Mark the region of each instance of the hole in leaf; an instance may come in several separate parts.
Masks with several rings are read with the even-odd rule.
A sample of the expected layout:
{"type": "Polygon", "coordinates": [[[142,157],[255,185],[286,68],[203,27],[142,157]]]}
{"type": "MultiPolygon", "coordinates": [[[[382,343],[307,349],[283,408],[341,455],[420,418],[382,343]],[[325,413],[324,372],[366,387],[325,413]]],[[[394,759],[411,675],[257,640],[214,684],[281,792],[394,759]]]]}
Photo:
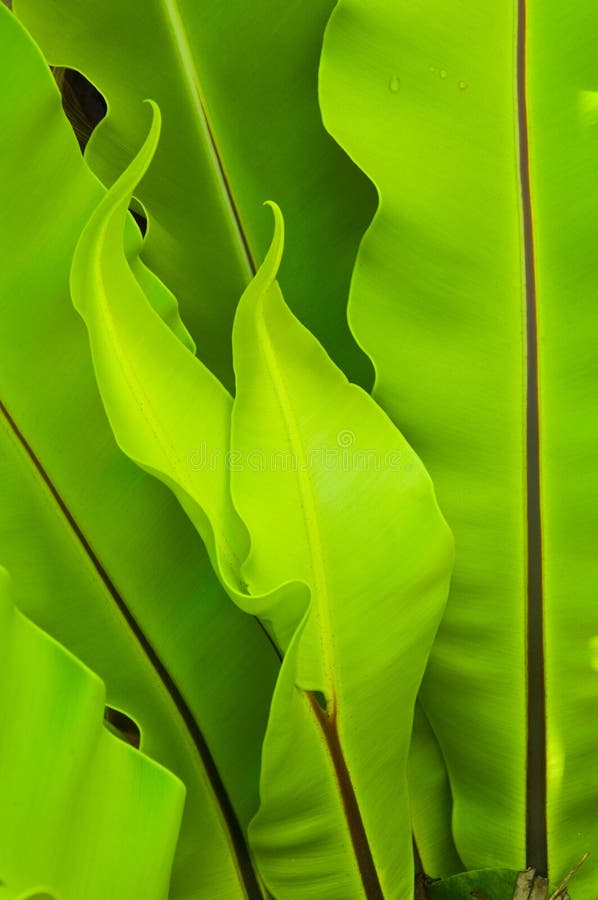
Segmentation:
{"type": "Polygon", "coordinates": [[[141,737],[140,729],[136,722],[125,713],[109,706],[105,706],[104,718],[109,730],[134,747],[139,749],[141,737]]]}
{"type": "Polygon", "coordinates": [[[84,150],[93,130],[105,115],[107,110],[106,102],[103,96],[92,83],[79,72],[73,69],[56,67],[54,71],[54,76],[62,95],[62,103],[64,111],[74,130],[82,150],[84,150]]]}

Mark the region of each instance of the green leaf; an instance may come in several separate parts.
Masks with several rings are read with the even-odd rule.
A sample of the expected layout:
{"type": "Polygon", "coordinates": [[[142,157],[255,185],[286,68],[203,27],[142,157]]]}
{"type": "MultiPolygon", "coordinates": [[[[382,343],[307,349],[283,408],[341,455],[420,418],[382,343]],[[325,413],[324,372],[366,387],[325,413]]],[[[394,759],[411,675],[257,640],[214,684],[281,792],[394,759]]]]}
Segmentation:
{"type": "MultiPolygon", "coordinates": [[[[320,95],[326,126],[376,185],[381,205],[361,247],[351,291],[350,320],[356,337],[373,359],[377,375],[374,395],[409,439],[428,466],[456,540],[456,565],[449,601],[422,689],[422,702],[446,759],[454,801],[452,820],[456,848],[466,867],[531,865],[556,877],[598,844],[598,770],[594,763],[598,732],[594,711],[598,699],[596,530],[597,438],[595,408],[598,265],[594,241],[597,171],[595,5],[585,0],[565,8],[555,1],[480,5],[472,0],[455,5],[394,3],[390,0],[341,0],[330,21],[322,57],[320,95]]],[[[598,856],[592,855],[575,884],[576,900],[596,900],[598,856]]]]}
{"type": "Polygon", "coordinates": [[[94,212],[78,243],[72,267],[71,284],[74,304],[88,325],[96,374],[104,396],[108,395],[115,404],[107,404],[107,413],[119,442],[130,457],[152,473],[167,473],[167,483],[172,487],[203,537],[217,569],[222,570],[225,581],[234,581],[239,563],[249,548],[247,535],[231,501],[223,449],[228,447],[232,399],[220,382],[185,348],[148,305],[143,287],[135,278],[123,250],[123,228],[132,191],[148,167],[157,146],[161,121],[158,108],[153,104],[152,127],[141,151],[94,212]],[[176,374],[178,395],[174,399],[168,373],[176,374]],[[123,298],[119,304],[109,301],[121,293],[123,298]]]}
{"type": "MultiPolygon", "coordinates": [[[[234,506],[230,493],[230,421],[233,399],[213,374],[175,337],[148,302],[141,284],[137,281],[123,251],[123,231],[131,194],[150,162],[158,141],[161,120],[158,107],[152,103],[152,124],[146,140],[139,153],[97,207],[83,231],[74,254],[71,277],[73,301],[88,327],[95,370],[107,414],[120,447],[141,467],[162,479],[173,491],[204,540],[214,567],[228,593],[245,609],[266,617],[278,591],[268,592],[248,603],[239,567],[249,550],[249,535],[234,506]]],[[[294,591],[283,587],[281,593],[296,612],[291,623],[293,628],[304,611],[304,602],[292,599],[294,591]]],[[[273,633],[281,631],[277,623],[273,633]]]]}
{"type": "Polygon", "coordinates": [[[231,474],[234,500],[252,536],[252,551],[242,571],[249,585],[264,590],[286,577],[306,583],[312,600],[286,654],[273,702],[264,748],[260,809],[250,828],[251,843],[270,890],[278,897],[359,896],[358,875],[371,896],[409,896],[412,889],[411,842],[406,784],[406,765],[415,696],[443,605],[451,559],[451,538],[438,512],[429,478],[415,454],[379,407],[336,368],[317,341],[287,309],[274,278],[283,249],[282,217],[275,207],[276,235],[264,264],[242,298],[235,321],[234,356],[238,385],[233,414],[233,446],[244,456],[258,446],[265,463],[262,470],[247,464],[231,474]],[[276,451],[288,454],[289,467],[274,465],[276,451]],[[324,697],[325,711],[320,709],[309,692],[324,697]],[[328,857],[312,851],[313,845],[330,848],[328,857]],[[360,872],[346,851],[351,840],[360,872]],[[312,794],[327,801],[312,810],[312,794]]]}
{"type": "MultiPolygon", "coordinates": [[[[81,235],[74,256],[71,277],[73,302],[87,324],[96,374],[109,419],[120,447],[144,469],[162,479],[173,491],[204,540],[215,569],[228,593],[248,611],[266,615],[277,591],[247,605],[244,583],[240,576],[240,566],[250,547],[247,532],[231,500],[229,480],[230,419],[233,399],[214,375],[177,340],[147,301],[142,285],[136,280],[123,252],[123,228],[132,191],[148,166],[157,145],[161,120],[158,107],[154,103],[151,129],[141,151],[97,207],[81,235]]],[[[283,587],[282,592],[301,616],[305,603],[290,599],[295,593],[283,587]]]]}
{"type": "Polygon", "coordinates": [[[313,2],[261,0],[257,3],[211,0],[160,0],[151,4],[138,0],[19,0],[14,7],[52,63],[80,69],[107,97],[109,113],[91,138],[87,158],[104,182],[110,185],[128,164],[145,137],[146,124],[141,101],[149,96],[159,104],[164,120],[162,138],[153,163],[136,192],[152,219],[142,257],[178,296],[201,357],[229,389],[233,384],[230,339],[234,308],[270,241],[267,217],[261,214],[261,203],[273,196],[284,207],[292,243],[280,278],[291,305],[311,327],[346,371],[363,382],[371,382],[370,365],[348,334],[345,299],[358,242],[375,206],[370,186],[349,163],[323,129],[317,99],[317,69],[323,31],[334,0],[313,2]]]}
{"type": "Polygon", "coordinates": [[[426,893],[429,900],[471,900],[471,897],[479,895],[479,900],[513,900],[518,873],[510,870],[490,869],[465,872],[437,883],[432,884],[426,888],[426,893]]]}
{"type": "Polygon", "coordinates": [[[277,898],[383,896],[408,897],[412,890],[412,856],[406,781],[407,755],[416,693],[444,604],[452,558],[452,542],[422,464],[387,417],[362,389],[349,383],[316,340],[286,308],[275,280],[283,243],[282,216],[275,206],[276,235],[265,261],[240,301],[233,336],[237,389],[230,438],[225,428],[231,401],[204,366],[175,339],[145,300],[119,249],[129,196],[148,164],[157,139],[157,113],[144,147],[93,214],[76,249],[72,274],[73,298],[89,329],[98,383],[117,439],[128,454],[171,486],[205,538],[224,584],[237,604],[266,618],[285,654],[275,692],[263,752],[260,809],[250,828],[252,848],[267,887],[277,898]],[[205,468],[184,465],[197,441],[206,444],[205,468]],[[237,509],[252,541],[242,544],[237,509]],[[289,465],[276,464],[279,454],[289,465]]]}
{"type": "Polygon", "coordinates": [[[111,896],[163,899],[166,895],[183,806],[184,788],[178,779],[112,735],[103,726],[105,687],[95,675],[15,609],[6,572],[0,568],[0,770],[2,774],[2,803],[0,807],[0,869],[3,879],[2,895],[12,899],[18,896],[46,898],[58,895],[98,900],[111,896]],[[45,885],[34,893],[25,889],[34,881],[45,885]]]}
{"type": "Polygon", "coordinates": [[[436,737],[419,701],[416,705],[409,755],[408,772],[411,819],[415,845],[421,860],[425,860],[425,874],[434,878],[445,877],[464,868],[453,843],[451,816],[452,799],[445,761],[436,737]]]}
{"type": "MultiPolygon", "coordinates": [[[[259,894],[241,835],[257,807],[261,744],[278,665],[277,656],[261,626],[235,609],[219,586],[200,540],[168,491],[133,465],[116,447],[97,391],[85,329],[69,298],[68,278],[73,251],[83,226],[105,192],[86,167],[61,108],[60,97],[41,54],[12,15],[0,7],[0,69],[4,74],[0,96],[0,239],[4,257],[0,293],[0,558],[14,575],[17,605],[102,677],[107,686],[108,704],[129,714],[141,728],[142,750],[175,772],[187,786],[187,802],[173,872],[172,899],[198,897],[217,886],[233,897],[259,894]]],[[[168,292],[134,257],[140,240],[130,219],[125,234],[125,253],[152,302],[181,337],[185,337],[168,292]]]]}

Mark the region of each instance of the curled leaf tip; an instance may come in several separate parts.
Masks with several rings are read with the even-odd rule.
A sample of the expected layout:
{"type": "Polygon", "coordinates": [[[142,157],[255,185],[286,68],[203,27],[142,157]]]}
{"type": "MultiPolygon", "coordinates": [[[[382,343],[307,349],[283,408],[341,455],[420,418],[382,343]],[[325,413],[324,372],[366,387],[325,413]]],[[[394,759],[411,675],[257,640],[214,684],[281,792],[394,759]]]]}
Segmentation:
{"type": "Polygon", "coordinates": [[[149,98],[145,98],[142,102],[149,105],[152,111],[152,115],[153,119],[157,118],[159,123],[161,123],[161,113],[159,105],[153,99],[149,98]]]}
{"type": "Polygon", "coordinates": [[[274,201],[269,200],[264,202],[263,206],[268,206],[272,211],[274,219],[274,232],[272,241],[261,268],[267,279],[272,281],[276,278],[282,257],[284,246],[284,218],[281,209],[274,201]]]}
{"type": "Polygon", "coordinates": [[[161,133],[161,113],[160,108],[154,100],[147,98],[142,103],[148,104],[151,110],[151,119],[149,129],[132,162],[122,174],[117,183],[130,185],[128,189],[132,192],[134,187],[139,183],[149,167],[156,151],[161,133]]]}
{"type": "Polygon", "coordinates": [[[151,144],[152,148],[152,155],[157,144],[161,130],[161,113],[160,108],[154,100],[150,98],[146,98],[143,102],[144,104],[148,104],[151,110],[152,117],[149,132],[145,142],[147,144],[151,144]]]}
{"type": "MultiPolygon", "coordinates": [[[[84,299],[87,295],[86,289],[79,290],[76,284],[78,278],[84,279],[87,263],[82,262],[92,250],[93,245],[100,237],[106,224],[119,215],[125,218],[132,195],[150,166],[158,144],[161,128],[161,116],[159,107],[152,99],[143,101],[151,106],[152,116],[150,126],[146,136],[132,161],[104,196],[94,211],[81,235],[74,255],[71,273],[71,285],[74,292],[73,297],[80,296],[84,299]]],[[[74,299],[75,307],[81,312],[81,307],[78,301],[74,299]]]]}
{"type": "Polygon", "coordinates": [[[282,244],[284,241],[284,218],[281,209],[275,201],[268,200],[262,205],[269,207],[272,211],[274,219],[274,242],[278,238],[282,244]]]}
{"type": "Polygon", "coordinates": [[[271,200],[267,200],[262,204],[269,207],[273,210],[275,216],[277,215],[282,218],[282,213],[279,206],[275,201],[271,200]]]}

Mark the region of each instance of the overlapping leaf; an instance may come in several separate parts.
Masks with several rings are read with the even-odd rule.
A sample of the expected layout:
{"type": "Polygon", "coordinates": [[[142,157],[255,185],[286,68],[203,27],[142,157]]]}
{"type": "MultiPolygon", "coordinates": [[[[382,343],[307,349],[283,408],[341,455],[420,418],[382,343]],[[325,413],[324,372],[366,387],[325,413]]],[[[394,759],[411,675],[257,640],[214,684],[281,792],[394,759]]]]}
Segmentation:
{"type": "Polygon", "coordinates": [[[425,860],[426,873],[435,878],[443,878],[465,868],[456,851],[452,834],[452,796],[445,761],[440,747],[419,701],[416,705],[408,765],[408,779],[410,790],[410,807],[415,846],[421,860],[425,860]]]}
{"type": "MultiPolygon", "coordinates": [[[[105,191],[86,168],[60,104],[60,98],[43,57],[11,14],[0,6],[0,65],[3,75],[0,96],[0,237],[3,259],[0,293],[0,559],[14,574],[18,606],[104,678],[110,705],[128,712],[141,727],[143,749],[178,774],[186,784],[188,796],[172,882],[172,898],[200,897],[206,890],[229,897],[259,894],[236,819],[245,827],[257,807],[259,752],[279,660],[263,630],[231,605],[212,574],[205,550],[170,494],[131,464],[115,446],[97,391],[84,327],[70,302],[68,277],[74,246],[84,224],[105,191]]],[[[187,344],[171,295],[136,259],[139,238],[131,221],[127,225],[126,254],[153,305],[187,344]]]]}
{"type": "MultiPolygon", "coordinates": [[[[380,210],[362,245],[352,287],[350,318],[356,335],[374,361],[377,373],[375,396],[411,440],[429,468],[456,539],[457,561],[451,594],[424,684],[422,699],[448,765],[454,802],[452,820],[457,849],[467,867],[525,865],[545,867],[547,841],[549,870],[558,876],[598,843],[598,771],[594,763],[598,735],[594,713],[598,699],[595,537],[598,443],[595,410],[598,265],[595,251],[596,141],[596,8],[587,1],[564,7],[556,2],[480,5],[474,2],[399,4],[386,0],[342,0],[330,21],[322,57],[321,102],[327,127],[378,186],[380,210]]],[[[595,900],[598,857],[592,856],[577,878],[575,898],[595,900]]]]}
{"type": "Polygon", "coordinates": [[[80,69],[108,99],[109,113],[92,137],[87,156],[94,170],[109,185],[130,161],[146,134],[141,100],[149,96],[159,103],[163,117],[163,135],[154,162],[136,193],[152,217],[143,257],[177,295],[202,358],[230,389],[233,383],[230,338],[234,308],[269,243],[268,219],[259,213],[262,201],[274,196],[284,205],[291,240],[281,278],[288,301],[326,345],[345,370],[363,382],[370,381],[370,366],[349,335],[345,313],[349,279],[358,242],[374,208],[370,187],[323,130],[317,100],[317,67],[324,27],[334,0],[314,2],[261,0],[257,3],[181,0],[17,0],[14,7],[52,63],[80,69]]]}
{"type": "Polygon", "coordinates": [[[178,779],[111,734],[103,726],[105,687],[95,675],[26,618],[13,605],[7,574],[0,568],[0,774],[2,781],[2,801],[0,805],[0,865],[2,896],[8,900],[24,897],[99,900],[129,900],[133,897],[162,900],[167,896],[171,867],[182,814],[184,788],[178,779]],[[31,883],[45,885],[31,893],[31,883]]]}
{"type": "Polygon", "coordinates": [[[252,848],[267,886],[277,898],[387,896],[407,899],[412,891],[412,860],[406,784],[406,763],[415,697],[429,648],[443,608],[451,559],[451,542],[421,463],[383,412],[361,389],[347,382],[312,335],[289,312],[274,281],[282,253],[282,218],[275,208],[275,238],[263,265],[241,299],[233,335],[237,390],[229,436],[231,400],[204,366],[175,339],[145,300],[122,255],[122,230],[129,198],[149,162],[158,136],[156,117],[144,147],[95,212],[77,245],[72,272],[73,299],[88,326],[99,387],[118,442],[134,459],[172,487],[207,542],[220,575],[235,603],[266,618],[285,654],[273,701],[263,754],[260,811],[251,826],[252,848]],[[204,466],[188,464],[199,444],[205,447],[204,466]]]}
{"type": "Polygon", "coordinates": [[[233,415],[233,445],[243,456],[259,445],[265,465],[259,472],[252,465],[232,474],[234,500],[252,535],[252,552],[242,571],[249,585],[275,584],[285,572],[309,585],[312,603],[292,640],[275,695],[264,750],[260,810],[251,827],[252,845],[269,873],[273,892],[282,896],[360,896],[340,852],[343,821],[346,817],[367,896],[409,897],[412,891],[411,846],[406,785],[406,764],[414,698],[443,601],[450,550],[428,479],[418,459],[378,406],[334,367],[319,344],[289,312],[274,281],[282,248],[282,225],[278,219],[274,242],[264,265],[242,299],[235,324],[234,354],[238,385],[233,415]],[[323,696],[325,715],[299,691],[297,687],[323,696]],[[335,847],[335,857],[324,859],[312,850],[313,845],[335,847]],[[331,797],[319,816],[312,812],[313,797],[331,797]],[[373,878],[361,843],[367,840],[378,882],[373,878]],[[352,792],[360,813],[361,835],[351,812],[352,792]],[[288,467],[275,464],[277,449],[287,453],[288,467]],[[343,803],[340,817],[334,807],[339,784],[343,803]],[[284,510],[278,530],[267,526],[284,510]],[[298,850],[308,863],[293,864],[298,850]]]}

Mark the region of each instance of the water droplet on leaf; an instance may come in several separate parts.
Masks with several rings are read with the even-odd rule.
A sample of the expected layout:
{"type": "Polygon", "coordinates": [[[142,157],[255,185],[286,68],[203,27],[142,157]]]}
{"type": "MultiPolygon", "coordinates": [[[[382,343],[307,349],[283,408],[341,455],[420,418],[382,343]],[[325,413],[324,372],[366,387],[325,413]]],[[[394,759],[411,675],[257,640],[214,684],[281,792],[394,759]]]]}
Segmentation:
{"type": "Polygon", "coordinates": [[[441,69],[439,74],[441,79],[446,79],[448,75],[448,73],[446,69],[441,69]]]}
{"type": "Polygon", "coordinates": [[[395,94],[399,92],[401,84],[399,79],[397,75],[392,75],[389,81],[389,88],[390,92],[395,94]]]}
{"type": "Polygon", "coordinates": [[[468,87],[468,83],[464,81],[459,81],[458,86],[461,91],[463,91],[467,89],[468,87]]]}

